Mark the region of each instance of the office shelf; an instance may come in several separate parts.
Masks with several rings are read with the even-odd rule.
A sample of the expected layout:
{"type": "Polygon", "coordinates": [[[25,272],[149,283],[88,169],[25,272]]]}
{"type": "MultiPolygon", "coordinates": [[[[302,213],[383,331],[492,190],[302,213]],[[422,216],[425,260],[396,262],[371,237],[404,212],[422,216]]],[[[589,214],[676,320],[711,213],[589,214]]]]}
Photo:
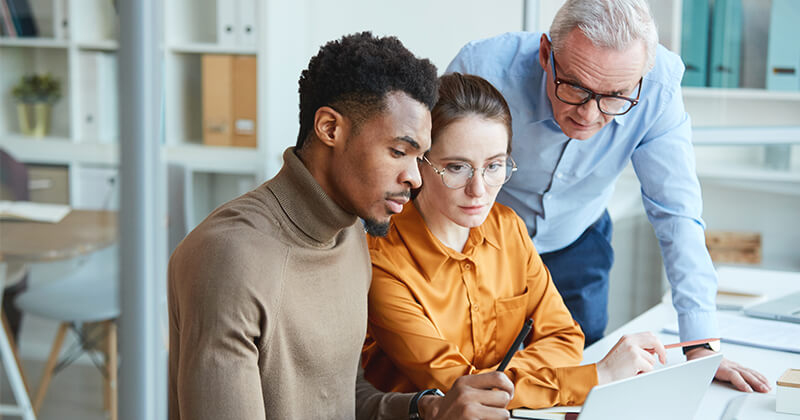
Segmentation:
{"type": "Polygon", "coordinates": [[[699,87],[683,87],[682,89],[684,98],[693,98],[708,99],[717,98],[737,100],[757,100],[761,101],[765,100],[772,101],[800,101],[800,92],[782,91],[747,88],[721,88],[699,87]]]}
{"type": "Polygon", "coordinates": [[[16,38],[6,37],[0,37],[0,47],[10,47],[33,48],[61,48],[65,49],[69,47],[69,42],[65,40],[46,38],[39,38],[33,37],[29,38],[23,37],[16,38]]]}
{"type": "Polygon", "coordinates": [[[186,43],[182,44],[172,45],[168,47],[168,50],[174,53],[189,54],[227,54],[250,55],[254,55],[258,53],[255,47],[228,45],[222,45],[211,43],[186,43]]]}
{"type": "Polygon", "coordinates": [[[85,50],[110,51],[116,51],[118,48],[118,42],[115,40],[99,40],[95,41],[83,41],[76,44],[78,49],[85,50]]]}
{"type": "Polygon", "coordinates": [[[264,163],[263,154],[254,149],[235,147],[224,147],[197,145],[181,145],[177,146],[164,146],[166,162],[180,165],[200,171],[234,174],[256,174],[263,170],[264,163]]]}
{"type": "Polygon", "coordinates": [[[66,165],[82,163],[103,164],[111,165],[118,163],[118,146],[114,144],[76,143],[67,138],[59,137],[50,137],[38,138],[11,134],[0,137],[0,146],[17,159],[27,163],[37,163],[66,165]]]}
{"type": "Polygon", "coordinates": [[[800,126],[795,127],[697,127],[693,128],[692,142],[697,146],[722,145],[775,145],[800,144],[800,126]]]}
{"type": "MultiPolygon", "coordinates": [[[[110,121],[118,106],[117,89],[118,16],[113,3],[105,0],[56,1],[38,0],[34,14],[43,36],[34,38],[0,37],[0,91],[5,95],[23,75],[48,72],[61,81],[62,97],[52,108],[50,136],[41,139],[19,135],[16,106],[10,96],[3,99],[0,109],[0,147],[24,163],[67,166],[70,185],[92,185],[92,181],[83,179],[98,171],[116,171],[119,165],[118,125],[91,125],[91,121],[110,121]],[[63,16],[65,24],[56,28],[54,20],[56,15],[63,16]]],[[[182,189],[194,192],[185,197],[189,202],[170,203],[170,212],[185,210],[189,223],[203,218],[206,213],[221,203],[214,200],[229,199],[254,186],[265,178],[268,150],[263,133],[259,133],[259,148],[210,147],[201,144],[202,130],[201,54],[227,54],[256,55],[262,54],[257,45],[223,44],[216,40],[217,12],[239,10],[238,1],[206,0],[171,0],[163,4],[164,20],[173,23],[164,27],[161,41],[163,57],[165,142],[161,147],[162,163],[185,173],[182,189]]],[[[89,198],[71,186],[73,205],[84,205],[89,198]]],[[[273,161],[271,172],[281,165],[273,161]]],[[[258,103],[262,102],[263,94],[259,94],[258,103]]],[[[254,19],[263,19],[256,12],[254,19]]]]}

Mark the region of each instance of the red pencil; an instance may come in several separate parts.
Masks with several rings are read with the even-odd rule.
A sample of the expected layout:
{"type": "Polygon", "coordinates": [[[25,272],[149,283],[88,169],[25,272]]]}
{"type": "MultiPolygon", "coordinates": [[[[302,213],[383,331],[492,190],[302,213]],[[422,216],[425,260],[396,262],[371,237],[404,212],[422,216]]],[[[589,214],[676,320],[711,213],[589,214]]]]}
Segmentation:
{"type": "Polygon", "coordinates": [[[679,347],[683,347],[703,344],[715,342],[719,342],[721,338],[707,338],[709,339],[704,339],[689,341],[670,344],[663,346],[667,349],[679,347]]]}

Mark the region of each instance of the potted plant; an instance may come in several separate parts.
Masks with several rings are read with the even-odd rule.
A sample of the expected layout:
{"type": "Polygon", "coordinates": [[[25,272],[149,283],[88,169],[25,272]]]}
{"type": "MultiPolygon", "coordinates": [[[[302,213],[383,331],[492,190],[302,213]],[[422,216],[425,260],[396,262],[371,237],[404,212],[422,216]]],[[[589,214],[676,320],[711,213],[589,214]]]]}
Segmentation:
{"type": "Polygon", "coordinates": [[[22,77],[12,90],[12,94],[17,102],[18,115],[20,130],[23,134],[39,137],[46,136],[49,130],[51,106],[61,98],[61,86],[60,81],[49,74],[30,74],[22,77]]]}

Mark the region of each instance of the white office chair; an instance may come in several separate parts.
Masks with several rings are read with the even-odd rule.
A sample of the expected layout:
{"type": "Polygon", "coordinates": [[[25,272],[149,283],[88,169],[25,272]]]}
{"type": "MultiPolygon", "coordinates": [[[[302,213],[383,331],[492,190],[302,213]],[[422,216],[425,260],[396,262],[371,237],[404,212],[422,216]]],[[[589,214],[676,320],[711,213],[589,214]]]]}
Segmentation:
{"type": "Polygon", "coordinates": [[[53,375],[77,359],[85,351],[105,376],[105,388],[104,405],[109,411],[111,420],[117,420],[117,334],[115,321],[120,315],[120,306],[116,247],[109,247],[92,255],[75,271],[57,280],[41,285],[33,286],[16,298],[15,303],[21,311],[61,322],[33,402],[34,411],[38,412],[42,404],[53,375]],[[59,361],[62,346],[67,330],[71,330],[77,335],[78,340],[74,347],[59,361]],[[98,346],[104,340],[107,358],[104,362],[96,353],[98,346]],[[102,328],[85,328],[89,324],[102,326],[102,328]]]}

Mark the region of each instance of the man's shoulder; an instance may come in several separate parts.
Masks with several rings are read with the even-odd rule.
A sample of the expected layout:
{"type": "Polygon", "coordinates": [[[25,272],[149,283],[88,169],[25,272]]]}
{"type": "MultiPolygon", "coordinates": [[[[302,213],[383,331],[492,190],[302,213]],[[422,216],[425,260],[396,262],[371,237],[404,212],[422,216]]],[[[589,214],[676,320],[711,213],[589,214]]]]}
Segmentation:
{"type": "Polygon", "coordinates": [[[516,32],[508,32],[491,37],[471,41],[464,46],[466,50],[474,52],[483,52],[490,53],[497,52],[491,50],[499,48],[505,50],[512,49],[515,51],[523,51],[538,50],[540,41],[541,33],[535,32],[530,32],[518,31],[516,32]]]}
{"type": "Polygon", "coordinates": [[[251,192],[220,206],[185,237],[172,254],[170,264],[180,268],[182,273],[194,273],[194,277],[209,275],[222,275],[236,277],[257,265],[274,266],[263,262],[285,255],[289,246],[283,239],[281,221],[258,194],[251,192]]]}
{"type": "Polygon", "coordinates": [[[657,48],[655,64],[653,68],[644,78],[651,83],[657,83],[673,89],[677,89],[681,82],[685,67],[681,58],[675,53],[669,50],[660,43],[657,48]]]}
{"type": "Polygon", "coordinates": [[[453,61],[448,71],[461,71],[476,74],[485,74],[489,72],[513,72],[517,69],[529,71],[531,60],[538,61],[538,55],[541,33],[529,32],[508,32],[492,37],[471,41],[464,46],[453,61]]]}

